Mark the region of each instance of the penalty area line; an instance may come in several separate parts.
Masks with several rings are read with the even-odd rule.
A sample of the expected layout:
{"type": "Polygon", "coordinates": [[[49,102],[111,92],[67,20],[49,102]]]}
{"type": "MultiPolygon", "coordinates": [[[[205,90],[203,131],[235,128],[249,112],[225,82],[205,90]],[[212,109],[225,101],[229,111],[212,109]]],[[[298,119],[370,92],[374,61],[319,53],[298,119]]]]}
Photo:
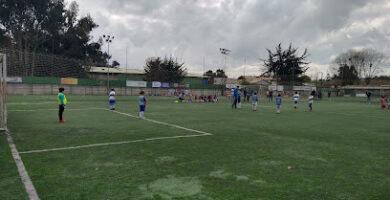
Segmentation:
{"type": "MultiPolygon", "coordinates": [[[[32,150],[20,152],[18,153],[21,154],[39,153],[46,152],[59,151],[70,150],[88,148],[102,146],[106,146],[119,145],[126,144],[143,142],[161,140],[175,139],[184,138],[200,137],[213,135],[213,134],[206,132],[188,128],[177,125],[159,121],[150,119],[142,119],[144,120],[159,124],[168,126],[184,130],[199,133],[201,134],[175,136],[158,137],[142,139],[126,141],[112,142],[102,143],[83,145],[67,147],[54,148],[37,150],[32,150]]],[[[126,113],[119,112],[114,110],[104,109],[101,110],[105,110],[113,112],[130,117],[140,119],[139,117],[126,113]]]]}
{"type": "MultiPolygon", "coordinates": [[[[35,109],[19,110],[11,110],[13,109],[7,111],[12,112],[27,112],[42,111],[58,111],[58,109],[35,109]]],[[[81,109],[73,108],[75,109],[69,108],[71,109],[64,109],[68,111],[70,110],[71,111],[75,110],[73,111],[84,110],[106,110],[102,108],[79,108],[81,109]]]]}
{"type": "Polygon", "coordinates": [[[33,150],[21,152],[19,152],[19,154],[23,154],[38,153],[56,151],[70,150],[88,148],[102,146],[108,146],[126,144],[135,143],[151,141],[162,140],[174,139],[181,138],[190,138],[195,137],[210,136],[210,134],[206,133],[205,134],[193,135],[174,136],[160,137],[150,138],[142,139],[127,141],[113,142],[101,143],[85,145],[76,146],[70,147],[56,148],[37,150],[33,150]]]}
{"type": "MultiPolygon", "coordinates": [[[[159,124],[168,126],[172,127],[189,131],[199,133],[206,135],[213,135],[210,133],[206,132],[197,130],[184,127],[177,125],[164,122],[159,121],[146,118],[144,118],[141,120],[144,120],[159,124]]],[[[108,111],[114,112],[119,114],[134,118],[140,119],[142,118],[126,113],[120,112],[113,110],[105,109],[108,111]]]]}

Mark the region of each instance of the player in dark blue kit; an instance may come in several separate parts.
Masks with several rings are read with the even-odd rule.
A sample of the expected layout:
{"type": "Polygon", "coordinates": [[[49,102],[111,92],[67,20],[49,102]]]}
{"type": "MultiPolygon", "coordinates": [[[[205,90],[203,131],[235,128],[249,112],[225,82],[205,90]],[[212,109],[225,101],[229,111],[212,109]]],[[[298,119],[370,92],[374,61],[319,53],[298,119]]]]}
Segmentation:
{"type": "Polygon", "coordinates": [[[282,102],[282,98],[280,94],[278,94],[278,96],[276,98],[277,114],[280,114],[280,109],[282,102]]]}

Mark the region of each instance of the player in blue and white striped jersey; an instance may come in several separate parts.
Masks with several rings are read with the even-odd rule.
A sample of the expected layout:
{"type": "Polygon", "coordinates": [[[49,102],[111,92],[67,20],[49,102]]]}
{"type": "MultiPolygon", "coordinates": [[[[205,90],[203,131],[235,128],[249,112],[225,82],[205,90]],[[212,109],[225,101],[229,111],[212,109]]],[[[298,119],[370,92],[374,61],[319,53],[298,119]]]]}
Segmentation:
{"type": "Polygon", "coordinates": [[[308,102],[309,107],[309,111],[312,111],[312,106],[314,99],[315,91],[312,91],[311,94],[307,100],[308,102]]]}
{"type": "Polygon", "coordinates": [[[115,110],[116,99],[115,96],[115,90],[113,89],[111,89],[111,92],[109,94],[109,100],[110,110],[115,110]]]}
{"type": "Polygon", "coordinates": [[[295,93],[293,97],[294,101],[294,109],[297,109],[297,106],[299,99],[300,96],[296,90],[295,93]]]}

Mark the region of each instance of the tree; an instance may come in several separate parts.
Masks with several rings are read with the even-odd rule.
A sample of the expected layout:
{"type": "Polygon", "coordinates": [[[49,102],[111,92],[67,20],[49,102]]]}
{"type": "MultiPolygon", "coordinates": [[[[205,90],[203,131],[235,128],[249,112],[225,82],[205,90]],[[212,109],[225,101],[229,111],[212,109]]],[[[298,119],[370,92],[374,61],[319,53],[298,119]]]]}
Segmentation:
{"type": "Polygon", "coordinates": [[[311,82],[311,78],[310,77],[306,75],[302,75],[300,78],[300,79],[302,82],[303,83],[310,83],[311,82]]]}
{"type": "Polygon", "coordinates": [[[145,66],[144,68],[146,75],[148,81],[172,82],[179,82],[184,78],[186,71],[185,66],[184,68],[184,63],[178,63],[173,57],[161,59],[162,58],[159,57],[155,58],[147,58],[145,66]]]}
{"type": "Polygon", "coordinates": [[[298,48],[293,48],[291,43],[286,50],[282,50],[281,42],[279,45],[275,48],[275,52],[270,51],[272,50],[267,49],[268,54],[268,58],[265,60],[263,59],[264,62],[265,72],[263,75],[269,75],[274,77],[278,81],[292,83],[295,81],[300,81],[299,76],[306,72],[310,68],[307,66],[309,63],[305,61],[308,55],[306,48],[303,53],[299,57],[297,54],[298,48]]]}
{"type": "Polygon", "coordinates": [[[239,76],[237,79],[240,83],[242,85],[250,85],[250,82],[247,80],[246,80],[245,76],[241,76],[243,75],[239,76]]]}
{"type": "Polygon", "coordinates": [[[216,77],[227,78],[227,76],[224,71],[223,69],[217,69],[216,72],[216,77]]]}
{"type": "Polygon", "coordinates": [[[381,67],[384,63],[386,58],[383,53],[371,48],[365,48],[360,50],[355,50],[351,49],[346,52],[342,53],[334,59],[333,64],[335,64],[332,69],[334,73],[338,73],[340,68],[346,66],[353,67],[356,71],[358,79],[364,79],[366,84],[370,84],[371,79],[375,76],[381,71],[381,67]]]}
{"type": "Polygon", "coordinates": [[[338,71],[337,78],[342,80],[342,85],[349,85],[354,84],[358,79],[359,81],[358,72],[354,66],[351,66],[345,65],[340,67],[339,67],[338,71]]]}
{"type": "Polygon", "coordinates": [[[121,65],[120,64],[118,61],[114,60],[111,65],[112,68],[117,68],[121,65]]]}
{"type": "Polygon", "coordinates": [[[223,69],[217,69],[216,72],[214,72],[211,70],[206,71],[203,75],[206,76],[211,77],[215,78],[213,77],[227,78],[227,76],[224,71],[223,69]]]}
{"type": "Polygon", "coordinates": [[[0,1],[0,40],[4,46],[18,53],[15,53],[19,63],[24,63],[24,71],[29,73],[23,75],[36,75],[36,67],[43,67],[50,68],[50,64],[47,66],[36,66],[35,61],[38,53],[45,53],[54,54],[62,57],[75,58],[91,63],[101,63],[106,64],[108,55],[101,52],[101,43],[97,42],[91,42],[91,32],[98,26],[89,15],[84,17],[78,18],[78,12],[79,8],[76,2],[71,2],[67,9],[63,0],[39,0],[34,1],[28,0],[19,0],[15,1],[0,1]]]}
{"type": "Polygon", "coordinates": [[[238,77],[237,80],[245,80],[246,78],[245,77],[241,75],[241,76],[238,77]]]}
{"type": "Polygon", "coordinates": [[[203,75],[209,77],[216,77],[216,73],[215,73],[211,70],[206,71],[203,75]]]}

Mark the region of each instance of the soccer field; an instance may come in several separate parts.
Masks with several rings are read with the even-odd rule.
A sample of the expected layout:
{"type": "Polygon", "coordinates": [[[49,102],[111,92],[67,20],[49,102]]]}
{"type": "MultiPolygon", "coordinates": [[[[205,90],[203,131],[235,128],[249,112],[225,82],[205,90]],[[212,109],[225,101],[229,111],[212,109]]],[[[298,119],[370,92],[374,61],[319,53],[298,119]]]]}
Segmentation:
{"type": "MultiPolygon", "coordinates": [[[[302,99],[297,110],[293,110],[293,101],[284,97],[281,114],[276,114],[274,103],[261,98],[257,112],[251,111],[251,104],[244,101],[240,110],[232,110],[230,101],[223,99],[218,103],[174,103],[174,97],[149,97],[144,120],[138,118],[138,97],[117,96],[117,111],[108,111],[108,98],[104,96],[67,96],[68,102],[64,115],[67,122],[63,124],[58,123],[58,108],[56,96],[8,96],[8,127],[28,173],[40,199],[213,199],[228,200],[243,199],[390,199],[390,110],[380,110],[378,100],[367,106],[364,98],[338,98],[331,100],[314,101],[313,112],[308,111],[306,102],[302,99]]],[[[2,133],[0,137],[0,199],[28,199],[8,145],[6,135],[2,133]]]]}

